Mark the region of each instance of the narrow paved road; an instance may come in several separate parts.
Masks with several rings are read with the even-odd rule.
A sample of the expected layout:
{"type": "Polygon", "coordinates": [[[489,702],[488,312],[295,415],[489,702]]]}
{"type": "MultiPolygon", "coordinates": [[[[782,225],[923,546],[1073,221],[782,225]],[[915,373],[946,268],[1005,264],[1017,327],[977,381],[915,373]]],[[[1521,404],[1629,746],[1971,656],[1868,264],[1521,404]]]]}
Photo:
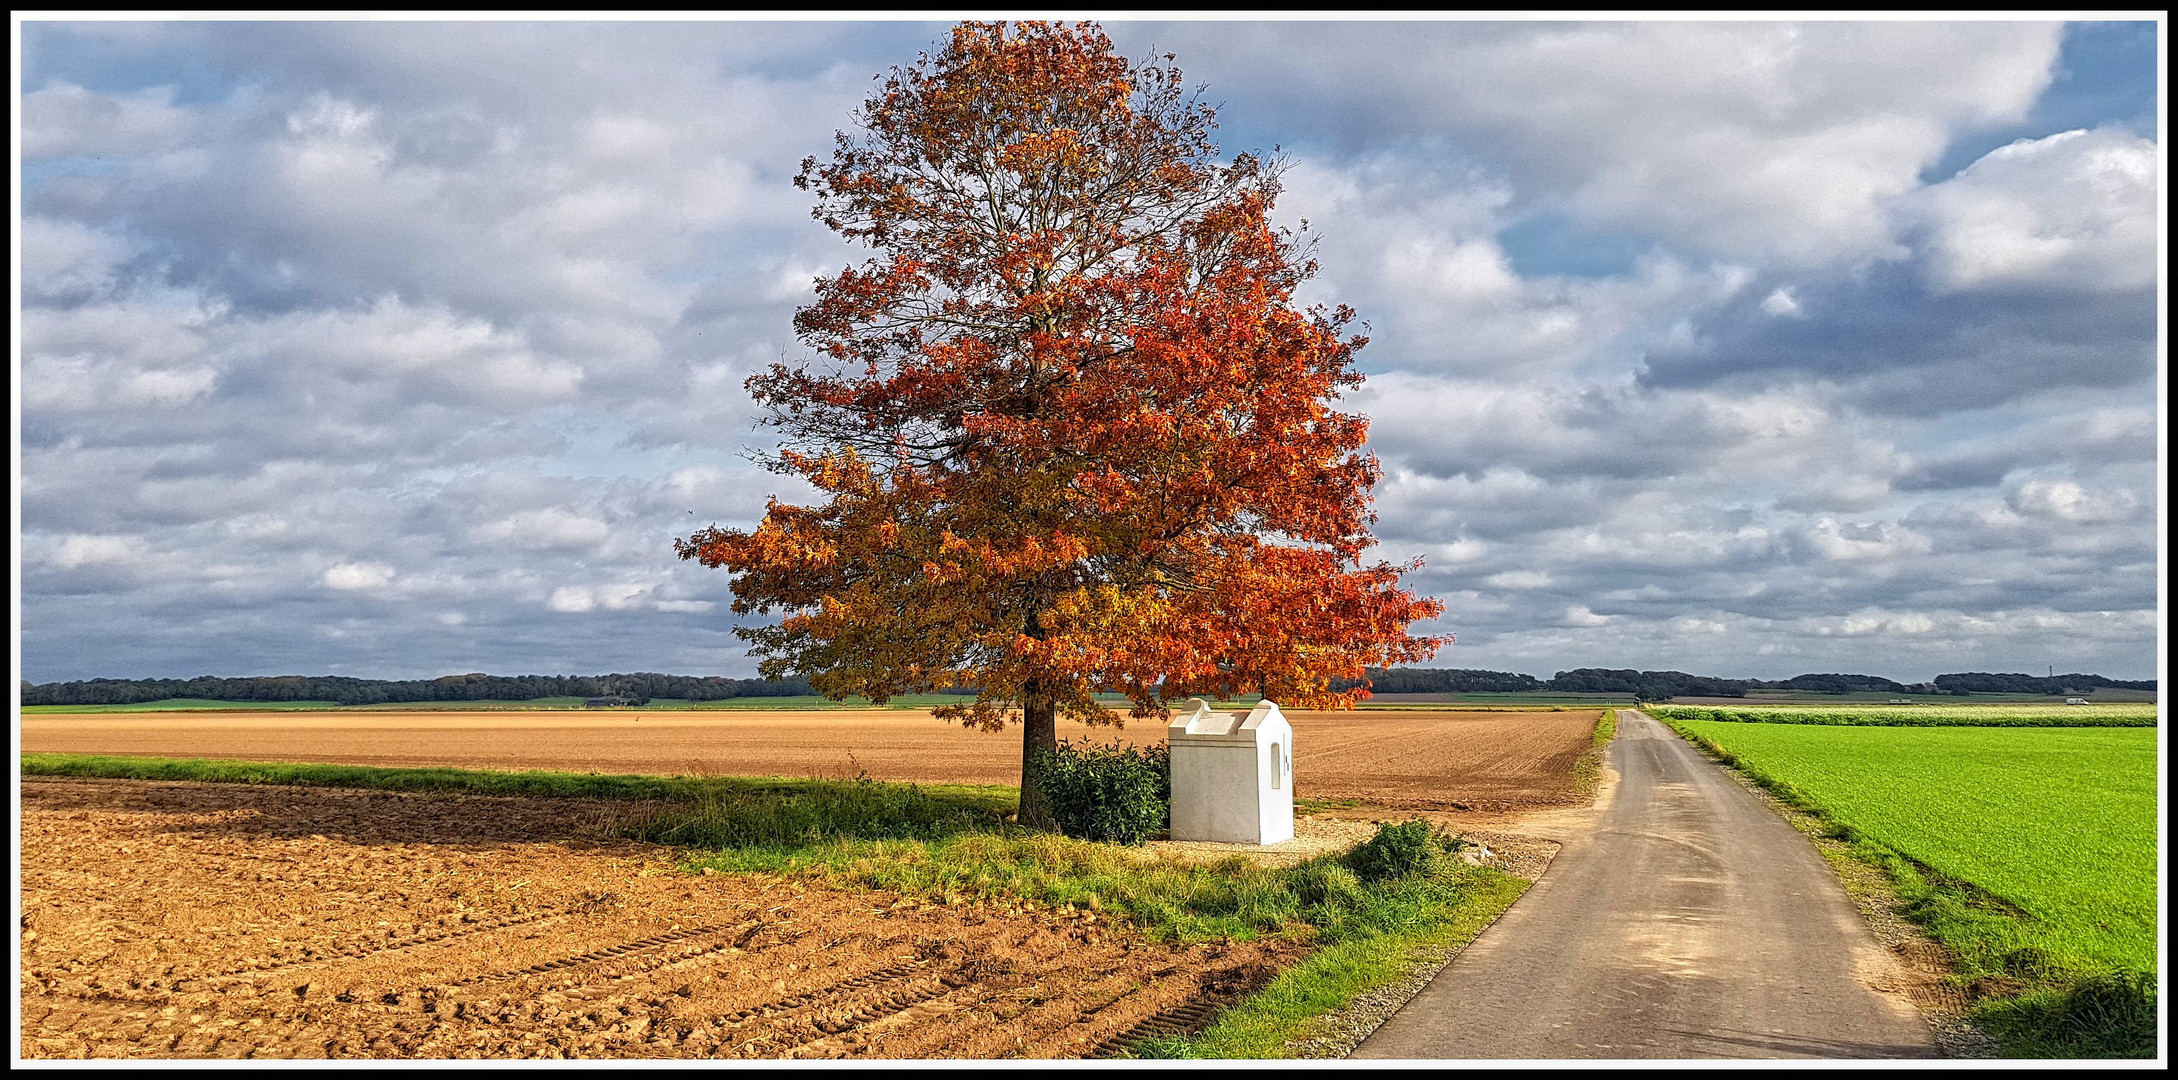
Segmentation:
{"type": "Polygon", "coordinates": [[[1624,710],[1607,761],[1618,781],[1583,823],[1564,832],[1565,845],[1542,880],[1350,1056],[1381,1059],[1896,1058],[1938,1056],[1928,1025],[1905,999],[1868,988],[1891,963],[1814,847],[1747,790],[1656,720],[1624,710]]]}

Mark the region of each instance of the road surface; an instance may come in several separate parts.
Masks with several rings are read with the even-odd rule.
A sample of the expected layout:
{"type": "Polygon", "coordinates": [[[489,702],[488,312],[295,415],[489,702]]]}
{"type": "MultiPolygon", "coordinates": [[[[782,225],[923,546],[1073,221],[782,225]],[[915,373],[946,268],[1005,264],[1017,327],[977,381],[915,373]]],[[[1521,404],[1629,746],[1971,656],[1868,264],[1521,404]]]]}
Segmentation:
{"type": "Polygon", "coordinates": [[[1606,760],[1617,781],[1561,833],[1564,845],[1543,879],[1350,1056],[1381,1059],[1925,1058],[1938,1056],[1929,1026],[1905,998],[1868,987],[1895,963],[1863,923],[1832,872],[1811,845],[1763,802],[1656,720],[1626,709],[1606,760]]]}

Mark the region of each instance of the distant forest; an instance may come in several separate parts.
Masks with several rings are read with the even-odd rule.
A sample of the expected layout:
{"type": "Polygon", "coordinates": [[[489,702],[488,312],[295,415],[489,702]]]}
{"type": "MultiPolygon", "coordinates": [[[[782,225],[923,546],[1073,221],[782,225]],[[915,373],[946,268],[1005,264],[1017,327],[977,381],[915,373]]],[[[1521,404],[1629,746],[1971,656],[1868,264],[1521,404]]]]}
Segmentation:
{"type": "MultiPolygon", "coordinates": [[[[333,676],[296,676],[131,680],[106,679],[21,685],[22,705],[123,705],[177,698],[229,701],[330,701],[345,705],[445,701],[519,701],[550,697],[616,697],[640,704],[653,699],[720,700],[744,697],[800,696],[814,693],[805,679],[768,680],[644,673],[591,676],[497,676],[475,673],[424,680],[387,681],[333,676]]],[[[1869,692],[1965,695],[1969,693],[2074,694],[2101,688],[2156,690],[2156,680],[2120,680],[2078,673],[2044,677],[2016,674],[1966,673],[1938,675],[1930,683],[1904,684],[1879,677],[1849,674],[1809,674],[1779,681],[1726,679],[1668,671],[1587,668],[1558,672],[1548,681],[1517,673],[1465,669],[1373,668],[1367,672],[1374,693],[1566,692],[1623,694],[1658,703],[1678,697],[1744,697],[1749,690],[1791,690],[1826,693],[1869,692]]],[[[1359,682],[1341,679],[1333,688],[1349,689],[1359,682]]]]}
{"type": "Polygon", "coordinates": [[[229,701],[331,701],[344,705],[448,701],[520,701],[551,697],[618,697],[640,704],[654,698],[718,700],[742,697],[797,696],[814,693],[805,679],[765,680],[638,673],[595,676],[497,676],[475,673],[424,680],[391,681],[332,676],[289,676],[222,678],[206,676],[185,680],[95,680],[23,686],[23,705],[123,705],[174,698],[190,698],[229,701]]]}
{"type": "Polygon", "coordinates": [[[1939,675],[1929,683],[1906,684],[1875,676],[1835,673],[1801,675],[1778,681],[1749,680],[1690,675],[1676,671],[1585,668],[1559,672],[1546,681],[1515,673],[1460,669],[1405,668],[1367,671],[1375,693],[1537,692],[1542,691],[1632,694],[1645,701],[1668,701],[1675,697],[1743,697],[1751,690],[1787,690],[1824,693],[1872,692],[1928,694],[2021,693],[2056,695],[2088,692],[2098,687],[2155,691],[2156,680],[2128,681],[2077,673],[2046,677],[2017,674],[1964,673],[1939,675]]]}

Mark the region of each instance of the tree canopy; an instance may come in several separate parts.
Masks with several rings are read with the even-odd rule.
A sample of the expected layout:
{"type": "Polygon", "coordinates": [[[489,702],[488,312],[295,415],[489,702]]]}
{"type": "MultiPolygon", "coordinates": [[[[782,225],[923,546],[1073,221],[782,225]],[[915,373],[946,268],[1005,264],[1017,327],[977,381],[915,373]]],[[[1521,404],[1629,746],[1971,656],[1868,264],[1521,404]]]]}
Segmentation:
{"type": "Polygon", "coordinates": [[[876,254],[818,282],[794,324],[813,361],[775,365],[746,383],[782,442],[769,467],[808,480],[824,498],[810,507],[772,501],[756,529],[709,528],[677,543],[680,556],[732,570],[737,613],[780,613],[779,623],[740,628],[770,677],[804,673],[818,692],[878,699],[947,685],[976,686],[979,695],[940,714],[986,730],[1026,718],[1025,750],[1051,742],[1054,715],[1115,723],[1093,694],[1116,690],[1146,717],[1181,695],[1261,693],[1297,707],[1346,707],[1365,691],[1331,682],[1431,655],[1447,639],[1406,633],[1443,609],[1398,587],[1417,564],[1364,563],[1378,463],[1364,448],[1367,420],[1331,405],[1358,382],[1351,309],[1297,306],[1293,292],[1317,271],[1303,236],[1271,222],[1282,163],[1243,153],[1225,162],[1211,138],[1215,113],[1188,91],[1170,55],[1132,64],[1092,25],[963,23],[940,50],[886,77],[824,163],[810,157],[795,182],[816,195],[813,217],[876,254]]]}

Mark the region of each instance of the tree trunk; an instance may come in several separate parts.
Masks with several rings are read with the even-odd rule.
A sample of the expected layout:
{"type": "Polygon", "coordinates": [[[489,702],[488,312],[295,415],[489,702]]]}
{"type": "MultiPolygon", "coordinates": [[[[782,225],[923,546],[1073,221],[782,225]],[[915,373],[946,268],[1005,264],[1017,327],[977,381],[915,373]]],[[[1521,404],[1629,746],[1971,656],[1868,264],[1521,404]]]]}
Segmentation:
{"type": "Polygon", "coordinates": [[[1048,831],[1057,831],[1048,800],[1034,768],[1034,761],[1038,750],[1055,751],[1057,746],[1056,727],[1056,703],[1052,698],[1039,692],[1038,682],[1031,680],[1024,686],[1022,778],[1016,822],[1025,827],[1048,831]]]}

